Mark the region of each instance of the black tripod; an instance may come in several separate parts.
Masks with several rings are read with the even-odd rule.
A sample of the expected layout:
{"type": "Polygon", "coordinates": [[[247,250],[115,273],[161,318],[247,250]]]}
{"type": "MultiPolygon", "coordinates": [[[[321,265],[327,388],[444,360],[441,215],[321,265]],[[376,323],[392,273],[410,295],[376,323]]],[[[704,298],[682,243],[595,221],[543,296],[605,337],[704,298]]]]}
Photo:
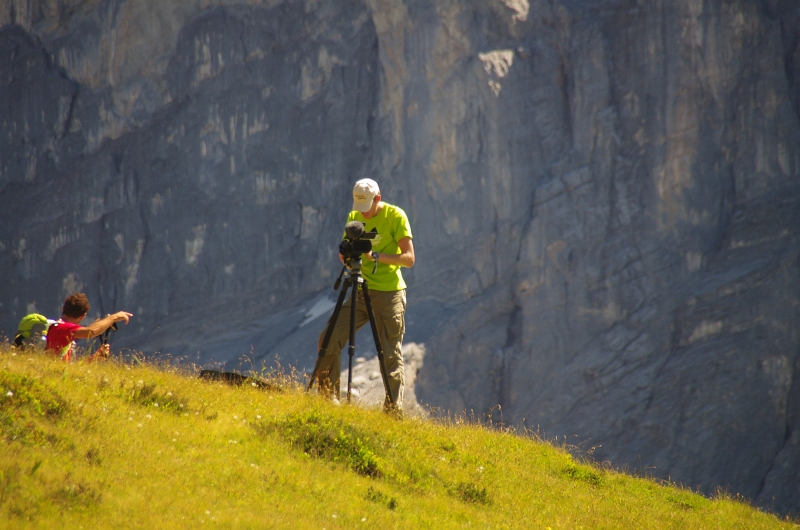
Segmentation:
{"type": "Polygon", "coordinates": [[[345,258],[345,265],[334,285],[334,290],[338,290],[344,271],[348,270],[344,280],[344,286],[341,291],[333,312],[328,322],[326,333],[323,339],[316,364],[306,391],[310,391],[317,376],[321,361],[325,354],[341,309],[349,287],[352,287],[351,294],[351,304],[348,353],[349,357],[347,399],[350,403],[352,386],[352,364],[355,351],[355,346],[357,303],[357,292],[360,285],[363,294],[372,333],[375,342],[381,375],[386,393],[392,405],[395,406],[395,398],[391,393],[384,359],[384,355],[379,338],[366,280],[362,276],[361,267],[362,261],[359,253],[358,257],[352,258],[345,258]]]}

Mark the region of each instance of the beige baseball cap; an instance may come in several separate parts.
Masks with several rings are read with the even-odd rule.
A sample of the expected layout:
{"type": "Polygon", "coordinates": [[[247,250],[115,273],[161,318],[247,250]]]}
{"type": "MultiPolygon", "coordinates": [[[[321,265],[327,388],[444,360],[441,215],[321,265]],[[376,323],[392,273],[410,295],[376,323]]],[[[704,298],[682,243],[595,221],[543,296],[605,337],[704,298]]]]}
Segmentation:
{"type": "Polygon", "coordinates": [[[378,185],[374,180],[366,178],[358,181],[355,185],[353,191],[353,210],[361,212],[366,212],[370,210],[373,200],[380,192],[378,185]]]}

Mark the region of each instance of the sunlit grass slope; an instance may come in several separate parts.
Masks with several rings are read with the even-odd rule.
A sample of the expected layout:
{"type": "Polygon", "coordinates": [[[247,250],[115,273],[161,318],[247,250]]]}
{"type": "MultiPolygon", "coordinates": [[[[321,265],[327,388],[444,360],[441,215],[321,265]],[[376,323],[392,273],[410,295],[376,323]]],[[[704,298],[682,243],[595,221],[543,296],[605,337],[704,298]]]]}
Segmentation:
{"type": "Polygon", "coordinates": [[[565,450],[526,437],[454,421],[394,420],[378,411],[332,404],[277,379],[272,390],[205,381],[170,368],[146,365],[61,363],[39,353],[15,354],[6,346],[0,347],[0,528],[317,528],[535,528],[544,529],[616,528],[798,528],[792,524],[725,497],[711,500],[681,489],[576,462],[565,450]]]}

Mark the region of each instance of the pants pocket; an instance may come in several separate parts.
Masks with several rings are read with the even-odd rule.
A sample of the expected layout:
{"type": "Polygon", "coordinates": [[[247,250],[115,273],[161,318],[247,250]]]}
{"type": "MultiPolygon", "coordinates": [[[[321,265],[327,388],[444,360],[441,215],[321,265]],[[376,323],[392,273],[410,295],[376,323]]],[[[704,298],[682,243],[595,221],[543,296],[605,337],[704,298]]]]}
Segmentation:
{"type": "Polygon", "coordinates": [[[394,294],[390,303],[383,307],[381,311],[381,320],[383,321],[384,333],[387,338],[393,342],[404,335],[405,329],[404,317],[405,309],[405,292],[401,291],[394,294]]]}
{"type": "Polygon", "coordinates": [[[395,342],[400,337],[404,336],[404,318],[403,314],[398,315],[394,314],[389,317],[383,319],[384,325],[384,331],[385,335],[390,341],[395,342]]]}

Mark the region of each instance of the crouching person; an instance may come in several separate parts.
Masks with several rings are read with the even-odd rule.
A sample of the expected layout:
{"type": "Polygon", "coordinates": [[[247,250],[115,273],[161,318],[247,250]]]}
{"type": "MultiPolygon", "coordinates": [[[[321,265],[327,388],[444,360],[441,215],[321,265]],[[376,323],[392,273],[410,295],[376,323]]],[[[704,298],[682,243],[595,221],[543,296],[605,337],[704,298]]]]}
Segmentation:
{"type": "MultiPolygon", "coordinates": [[[[116,322],[123,321],[127,324],[129,320],[133,315],[123,311],[104,317],[85,327],[79,324],[85,318],[91,308],[88,299],[83,293],[74,293],[67,298],[63,306],[61,318],[49,327],[47,334],[47,351],[55,354],[68,363],[74,357],[74,339],[90,339],[100,335],[116,322]]],[[[92,355],[87,358],[89,362],[108,358],[110,354],[109,344],[104,344],[92,355]]]]}

